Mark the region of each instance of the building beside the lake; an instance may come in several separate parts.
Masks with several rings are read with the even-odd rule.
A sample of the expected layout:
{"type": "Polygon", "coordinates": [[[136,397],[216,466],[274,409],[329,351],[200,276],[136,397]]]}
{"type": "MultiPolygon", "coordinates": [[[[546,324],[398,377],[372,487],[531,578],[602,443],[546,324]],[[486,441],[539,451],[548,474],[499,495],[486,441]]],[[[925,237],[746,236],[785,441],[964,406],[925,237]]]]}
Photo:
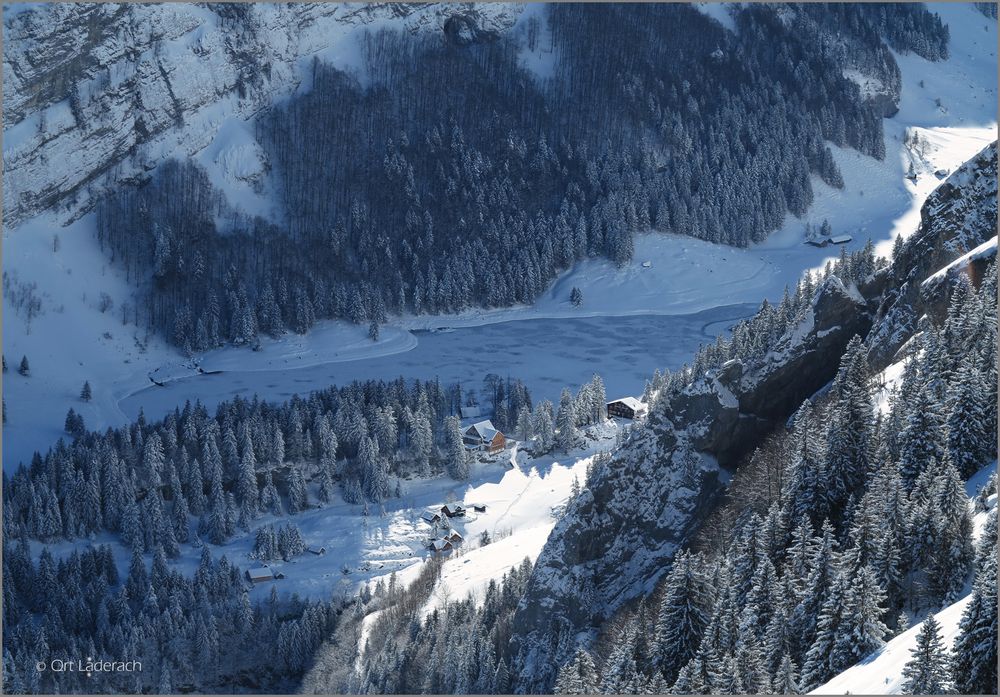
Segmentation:
{"type": "Polygon", "coordinates": [[[634,419],[644,414],[647,409],[646,405],[638,399],[634,397],[624,397],[608,402],[606,406],[608,418],[619,418],[634,419]]]}
{"type": "Polygon", "coordinates": [[[805,243],[812,246],[823,248],[832,245],[836,245],[845,244],[853,240],[852,235],[837,235],[828,237],[814,237],[805,239],[805,243]]]}
{"type": "Polygon", "coordinates": [[[490,419],[472,424],[463,433],[463,441],[467,450],[479,450],[494,453],[502,451],[506,445],[506,440],[504,434],[495,428],[490,419]]]}

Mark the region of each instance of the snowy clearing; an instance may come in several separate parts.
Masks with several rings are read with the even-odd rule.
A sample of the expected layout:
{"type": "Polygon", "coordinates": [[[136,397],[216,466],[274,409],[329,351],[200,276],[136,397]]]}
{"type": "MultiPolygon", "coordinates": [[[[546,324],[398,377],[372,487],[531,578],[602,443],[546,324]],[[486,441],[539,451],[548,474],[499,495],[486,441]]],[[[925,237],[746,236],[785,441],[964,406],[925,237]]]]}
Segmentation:
{"type": "MultiPolygon", "coordinates": [[[[447,600],[462,598],[471,592],[479,598],[489,582],[523,561],[524,557],[536,559],[571,492],[574,477],[583,485],[588,463],[595,453],[612,448],[619,424],[611,420],[588,429],[585,443],[576,451],[531,458],[515,444],[499,454],[473,462],[469,481],[457,482],[444,475],[424,480],[402,480],[403,497],[386,502],[384,514],[371,504],[368,509],[341,501],[293,515],[265,516],[255,520],[249,532],[242,532],[224,545],[209,545],[214,558],[224,555],[243,570],[263,565],[251,559],[256,529],[269,524],[281,525],[291,522],[298,526],[307,547],[326,548],[320,556],[307,551],[287,561],[270,561],[265,565],[285,578],[248,587],[252,598],[265,599],[274,584],[280,594],[322,599],[346,597],[395,573],[398,584],[407,585],[417,577],[422,564],[431,556],[426,542],[447,532],[444,524],[431,525],[420,518],[427,511],[438,511],[447,502],[463,503],[469,509],[466,516],[448,519],[449,526],[460,533],[465,540],[445,556],[440,580],[425,611],[447,600]],[[494,541],[481,547],[480,535],[486,531],[494,541]],[[485,512],[474,512],[472,504],[486,505],[485,512]],[[511,467],[512,455],[518,466],[511,467]]],[[[126,576],[132,554],[117,536],[105,532],[87,541],[67,541],[46,545],[36,541],[30,543],[34,557],[47,547],[55,557],[65,556],[82,546],[111,544],[120,573],[126,576]]],[[[168,564],[188,576],[198,567],[201,550],[193,544],[182,544],[180,557],[168,564]]]]}

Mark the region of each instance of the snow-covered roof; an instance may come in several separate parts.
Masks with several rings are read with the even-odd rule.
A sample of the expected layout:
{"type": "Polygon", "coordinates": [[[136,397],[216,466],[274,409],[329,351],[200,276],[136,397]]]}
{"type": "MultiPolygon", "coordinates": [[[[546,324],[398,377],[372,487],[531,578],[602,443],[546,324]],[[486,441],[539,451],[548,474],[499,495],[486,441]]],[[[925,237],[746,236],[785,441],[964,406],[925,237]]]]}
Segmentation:
{"type": "Polygon", "coordinates": [[[421,514],[421,518],[426,521],[431,522],[441,519],[439,513],[432,511],[427,511],[421,514]]]}
{"type": "Polygon", "coordinates": [[[447,540],[443,539],[435,539],[430,542],[429,546],[435,551],[441,551],[447,549],[451,547],[451,543],[447,540]]]}
{"type": "Polygon", "coordinates": [[[274,578],[274,574],[269,568],[261,567],[262,568],[251,569],[247,570],[247,574],[250,579],[255,581],[258,580],[266,580],[274,578]]]}
{"type": "Polygon", "coordinates": [[[441,509],[449,513],[453,513],[466,510],[465,507],[460,504],[445,504],[441,509]]]}
{"type": "Polygon", "coordinates": [[[841,244],[849,242],[853,239],[851,235],[839,235],[835,236],[831,236],[829,241],[835,244],[841,244]]]}
{"type": "Polygon", "coordinates": [[[629,396],[609,401],[608,404],[621,403],[628,407],[634,411],[640,411],[645,410],[645,406],[639,399],[629,396]]]}
{"type": "Polygon", "coordinates": [[[470,431],[474,431],[477,436],[484,442],[491,442],[498,433],[500,433],[494,426],[490,420],[485,420],[473,424],[464,432],[468,435],[470,431]]]}

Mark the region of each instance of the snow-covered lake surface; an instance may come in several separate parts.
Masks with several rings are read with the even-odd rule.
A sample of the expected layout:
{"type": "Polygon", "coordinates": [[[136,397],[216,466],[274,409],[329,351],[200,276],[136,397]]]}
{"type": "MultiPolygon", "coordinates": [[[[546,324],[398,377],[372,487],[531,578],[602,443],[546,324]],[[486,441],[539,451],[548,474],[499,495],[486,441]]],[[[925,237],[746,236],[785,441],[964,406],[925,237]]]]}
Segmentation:
{"type": "MultiPolygon", "coordinates": [[[[300,368],[283,356],[275,359],[273,368],[225,369],[220,373],[190,375],[166,382],[162,387],[151,384],[118,403],[128,419],[136,417],[141,407],[148,418],[157,418],[186,399],[199,399],[210,407],[235,395],[259,395],[270,400],[282,400],[323,386],[346,384],[354,380],[406,378],[411,379],[439,379],[445,384],[461,382],[466,389],[478,389],[487,373],[520,378],[529,385],[534,400],[549,399],[556,403],[563,386],[579,387],[596,373],[602,374],[609,396],[641,394],[645,384],[656,368],[676,369],[692,356],[700,343],[709,341],[735,321],[755,312],[757,305],[735,305],[682,316],[637,316],[519,320],[438,330],[416,330],[408,335],[414,339],[408,350],[369,357],[310,364],[300,368]]],[[[210,355],[203,364],[205,370],[220,369],[210,355]]]]}
{"type": "MultiPolygon", "coordinates": [[[[277,341],[263,340],[260,353],[231,347],[200,357],[203,368],[223,371],[222,375],[185,378],[195,372],[171,346],[120,321],[131,294],[130,284],[96,247],[92,215],[63,228],[48,214],[3,231],[4,269],[23,287],[34,283],[43,308],[30,325],[6,300],[3,321],[4,352],[11,369],[27,354],[33,375],[26,379],[12,370],[3,377],[8,412],[3,441],[4,468],[8,471],[63,436],[62,425],[68,407],[81,412],[89,429],[125,425],[143,406],[151,419],[191,398],[215,401],[241,393],[279,398],[354,379],[407,377],[458,379],[478,385],[486,372],[525,379],[536,398],[553,398],[563,386],[577,386],[597,371],[606,378],[609,393],[637,393],[655,367],[675,367],[689,359],[697,344],[716,335],[764,299],[778,300],[785,286],[794,284],[805,269],[820,267],[840,249],[817,249],[803,245],[803,226],[829,219],[836,234],[852,234],[848,249],[859,249],[870,239],[887,254],[895,237],[915,231],[922,202],[940,181],[934,171],[954,169],[996,138],[997,26],[969,5],[943,4],[932,7],[952,29],[950,60],[933,64],[914,55],[897,55],[904,80],[899,113],[885,121],[887,157],[882,161],[832,146],[846,186],[838,191],[813,178],[814,202],[802,221],[789,215],[784,226],[761,245],[740,250],[673,235],[637,235],[633,262],[620,269],[604,260],[585,260],[559,277],[534,306],[470,312],[457,316],[391,318],[377,344],[368,340],[366,328],[326,320],[304,337],[289,335],[277,341]],[[95,397],[87,404],[77,397],[84,380],[90,380],[95,397]],[[583,306],[573,308],[567,300],[573,286],[583,291],[583,306]],[[113,309],[100,312],[101,292],[113,299],[113,309]],[[150,374],[170,386],[151,390],[150,374]],[[917,181],[904,177],[912,161],[917,181]],[[61,250],[53,251],[54,234],[61,236],[61,250]],[[420,330],[442,330],[440,335],[413,333],[420,330]]],[[[221,129],[217,141],[203,151],[203,164],[248,165],[239,172],[253,174],[245,124],[221,129]]]]}

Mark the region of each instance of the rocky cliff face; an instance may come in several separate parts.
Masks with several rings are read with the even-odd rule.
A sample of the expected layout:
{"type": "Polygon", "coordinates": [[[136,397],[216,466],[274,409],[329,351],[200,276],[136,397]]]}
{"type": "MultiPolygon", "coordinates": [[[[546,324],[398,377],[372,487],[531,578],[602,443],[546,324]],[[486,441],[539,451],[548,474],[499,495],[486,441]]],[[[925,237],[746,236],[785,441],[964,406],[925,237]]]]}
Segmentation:
{"type": "MultiPolygon", "coordinates": [[[[908,239],[891,267],[883,271],[875,281],[888,289],[880,300],[873,332],[871,359],[874,365],[886,365],[916,329],[919,318],[928,312],[941,313],[946,308],[947,273],[935,276],[935,272],[997,235],[997,143],[994,142],[957,170],[927,198],[921,210],[921,222],[916,232],[908,239]]],[[[981,267],[988,260],[982,256],[974,262],[981,267]]]]}
{"type": "MultiPolygon", "coordinates": [[[[858,289],[830,276],[820,287],[804,320],[782,338],[765,357],[746,365],[734,360],[697,378],[682,391],[656,404],[646,423],[637,427],[610,463],[595,470],[585,492],[573,502],[544,547],[516,617],[512,649],[518,691],[527,693],[550,692],[557,669],[570,658],[577,642],[586,642],[629,600],[647,595],[664,575],[677,548],[710,511],[727,469],[736,466],[761,440],[834,377],[847,344],[855,334],[868,338],[873,369],[883,368],[916,329],[916,318],[947,302],[947,273],[927,277],[996,234],[997,156],[995,143],[960,169],[927,200],[919,228],[893,262],[858,289]]],[[[990,249],[968,263],[987,265],[990,249]]]]}
{"type": "Polygon", "coordinates": [[[748,366],[732,361],[703,375],[681,392],[659,402],[645,424],[638,426],[613,460],[595,470],[586,490],[572,505],[563,520],[555,528],[537,562],[531,583],[514,622],[518,630],[512,649],[516,657],[513,674],[525,676],[517,686],[521,692],[532,693],[550,691],[555,672],[570,656],[578,639],[588,636],[627,601],[649,593],[667,570],[677,548],[711,508],[712,499],[720,493],[724,469],[732,467],[805,400],[834,377],[844,348],[855,334],[865,334],[870,327],[873,307],[855,288],[847,288],[834,276],[819,288],[807,317],[764,358],[748,366]]]}
{"type": "Polygon", "coordinates": [[[316,3],[260,5],[210,4],[117,5],[60,3],[4,13],[4,220],[9,227],[45,208],[60,206],[71,216],[87,209],[99,195],[114,183],[139,179],[166,157],[192,155],[212,142],[227,117],[246,119],[303,86],[308,77],[308,58],[340,44],[358,27],[391,26],[415,32],[437,32],[443,39],[461,42],[486,40],[512,26],[520,12],[519,6],[500,4],[338,4],[316,3]]]}

